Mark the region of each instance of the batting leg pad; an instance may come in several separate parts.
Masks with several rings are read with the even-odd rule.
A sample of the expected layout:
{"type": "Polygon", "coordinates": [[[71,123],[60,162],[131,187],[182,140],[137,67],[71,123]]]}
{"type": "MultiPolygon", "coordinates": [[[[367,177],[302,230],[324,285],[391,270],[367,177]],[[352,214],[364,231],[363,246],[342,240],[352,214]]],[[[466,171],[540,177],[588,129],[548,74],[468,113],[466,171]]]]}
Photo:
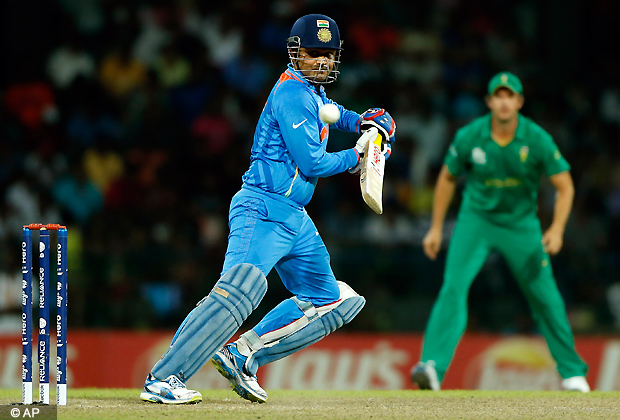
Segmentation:
{"type": "Polygon", "coordinates": [[[184,321],[175,335],[170,347],[153,368],[151,372],[157,379],[166,378],[170,375],[175,375],[185,382],[209,360],[217,350],[228,341],[250,314],[258,305],[267,291],[267,281],[261,270],[251,264],[244,263],[235,265],[220,278],[210,293],[197,304],[184,321]]]}
{"type": "Polygon", "coordinates": [[[359,295],[345,283],[339,281],[340,299],[336,303],[315,309],[314,307],[304,310],[305,316],[311,318],[306,325],[275,342],[265,343],[251,330],[243,334],[239,341],[244,342],[250,349],[255,350],[246,362],[246,368],[251,375],[255,375],[259,367],[278,360],[302,349],[320,340],[337,329],[350,322],[361,310],[366,302],[364,297],[359,295]]]}

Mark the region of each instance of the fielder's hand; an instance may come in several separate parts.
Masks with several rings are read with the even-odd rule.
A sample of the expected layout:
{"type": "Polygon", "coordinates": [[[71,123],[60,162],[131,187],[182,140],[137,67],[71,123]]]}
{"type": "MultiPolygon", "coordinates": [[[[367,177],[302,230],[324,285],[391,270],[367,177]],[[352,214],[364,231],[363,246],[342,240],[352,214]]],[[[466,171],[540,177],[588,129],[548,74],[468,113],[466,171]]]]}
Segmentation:
{"type": "Polygon", "coordinates": [[[423,242],[423,248],[424,252],[431,260],[435,260],[441,247],[442,239],[442,233],[441,229],[437,229],[431,228],[424,237],[423,242]]]}
{"type": "Polygon", "coordinates": [[[556,255],[561,249],[563,245],[563,234],[553,229],[550,229],[545,232],[542,239],[542,243],[544,251],[551,255],[556,255]]]}

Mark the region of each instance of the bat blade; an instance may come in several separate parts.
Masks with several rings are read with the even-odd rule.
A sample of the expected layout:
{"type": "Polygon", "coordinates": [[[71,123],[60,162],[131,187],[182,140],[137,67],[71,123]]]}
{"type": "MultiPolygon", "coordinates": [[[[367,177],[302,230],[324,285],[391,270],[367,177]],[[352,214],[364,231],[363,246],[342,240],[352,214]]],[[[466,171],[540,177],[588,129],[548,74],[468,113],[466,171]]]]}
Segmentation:
{"type": "Polygon", "coordinates": [[[363,198],[367,205],[377,214],[382,214],[383,210],[382,203],[382,196],[385,161],[385,157],[381,150],[382,137],[375,128],[371,128],[365,134],[372,131],[372,137],[368,142],[365,152],[360,175],[360,186],[363,198]]]}

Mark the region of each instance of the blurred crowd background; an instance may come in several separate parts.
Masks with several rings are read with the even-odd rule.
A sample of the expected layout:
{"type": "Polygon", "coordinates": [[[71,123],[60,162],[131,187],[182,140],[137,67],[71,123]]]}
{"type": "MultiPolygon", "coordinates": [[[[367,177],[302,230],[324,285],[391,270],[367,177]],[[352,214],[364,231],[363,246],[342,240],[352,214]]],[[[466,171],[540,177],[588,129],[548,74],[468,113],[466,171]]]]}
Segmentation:
{"type": "MultiPolygon", "coordinates": [[[[338,21],[344,45],[340,79],[327,87],[328,96],[357,113],[375,106],[387,108],[397,122],[396,142],[385,172],[384,215],[376,216],[362,201],[356,176],[344,174],[320,180],[313,200],[307,207],[329,249],[336,276],[367,297],[367,306],[349,328],[370,331],[421,331],[441,285],[446,248],[436,263],[424,258],[420,244],[429,224],[434,182],[451,139],[457,128],[486,112],[484,97],[489,78],[498,71],[514,71],[526,87],[524,113],[550,132],[571,165],[577,193],[562,252],[551,262],[576,333],[618,333],[620,324],[620,57],[617,53],[619,2],[612,0],[530,0],[507,2],[492,0],[369,1],[299,0],[213,2],[196,0],[14,0],[1,4],[0,136],[0,329],[19,328],[21,225],[34,222],[67,224],[69,228],[70,327],[175,328],[218,279],[227,243],[227,209],[248,165],[254,128],[269,91],[288,62],[285,41],[296,18],[308,13],[324,13],[338,21]]],[[[493,254],[474,283],[470,296],[470,332],[535,332],[526,303],[501,257],[493,254]]],[[[269,291],[250,323],[289,296],[274,272],[269,276],[269,291]]],[[[541,190],[539,210],[544,229],[552,218],[554,191],[547,181],[541,190]]],[[[331,130],[328,151],[353,147],[357,136],[331,130]]],[[[447,246],[459,202],[457,198],[445,228],[447,246]]]]}

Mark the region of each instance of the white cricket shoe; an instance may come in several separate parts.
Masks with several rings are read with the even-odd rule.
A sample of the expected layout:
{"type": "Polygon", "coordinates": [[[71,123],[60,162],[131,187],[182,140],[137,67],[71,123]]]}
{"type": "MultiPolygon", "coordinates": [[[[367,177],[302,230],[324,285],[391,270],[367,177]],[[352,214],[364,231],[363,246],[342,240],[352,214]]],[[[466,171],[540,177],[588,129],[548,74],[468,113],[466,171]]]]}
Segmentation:
{"type": "Polygon", "coordinates": [[[184,383],[175,375],[171,375],[163,381],[156,379],[150,372],[144,384],[144,388],[140,396],[142,400],[155,403],[172,404],[186,404],[199,403],[202,399],[202,395],[197,391],[187,389],[184,383]]]}
{"type": "Polygon", "coordinates": [[[411,380],[413,383],[418,385],[421,390],[425,390],[440,391],[440,384],[438,378],[437,373],[434,366],[434,362],[431,361],[426,363],[421,362],[416,365],[412,370],[410,374],[411,380]]]}
{"type": "Polygon", "coordinates": [[[225,378],[229,380],[231,388],[241,397],[252,402],[264,403],[268,397],[267,393],[262,389],[258,383],[256,376],[252,376],[245,373],[243,366],[246,358],[238,352],[234,343],[231,343],[218,350],[212,358],[212,362],[215,367],[225,378]]]}
{"type": "Polygon", "coordinates": [[[590,388],[585,377],[583,376],[576,376],[567,378],[562,381],[562,389],[569,391],[577,391],[581,392],[586,393],[590,392],[590,388]]]}

